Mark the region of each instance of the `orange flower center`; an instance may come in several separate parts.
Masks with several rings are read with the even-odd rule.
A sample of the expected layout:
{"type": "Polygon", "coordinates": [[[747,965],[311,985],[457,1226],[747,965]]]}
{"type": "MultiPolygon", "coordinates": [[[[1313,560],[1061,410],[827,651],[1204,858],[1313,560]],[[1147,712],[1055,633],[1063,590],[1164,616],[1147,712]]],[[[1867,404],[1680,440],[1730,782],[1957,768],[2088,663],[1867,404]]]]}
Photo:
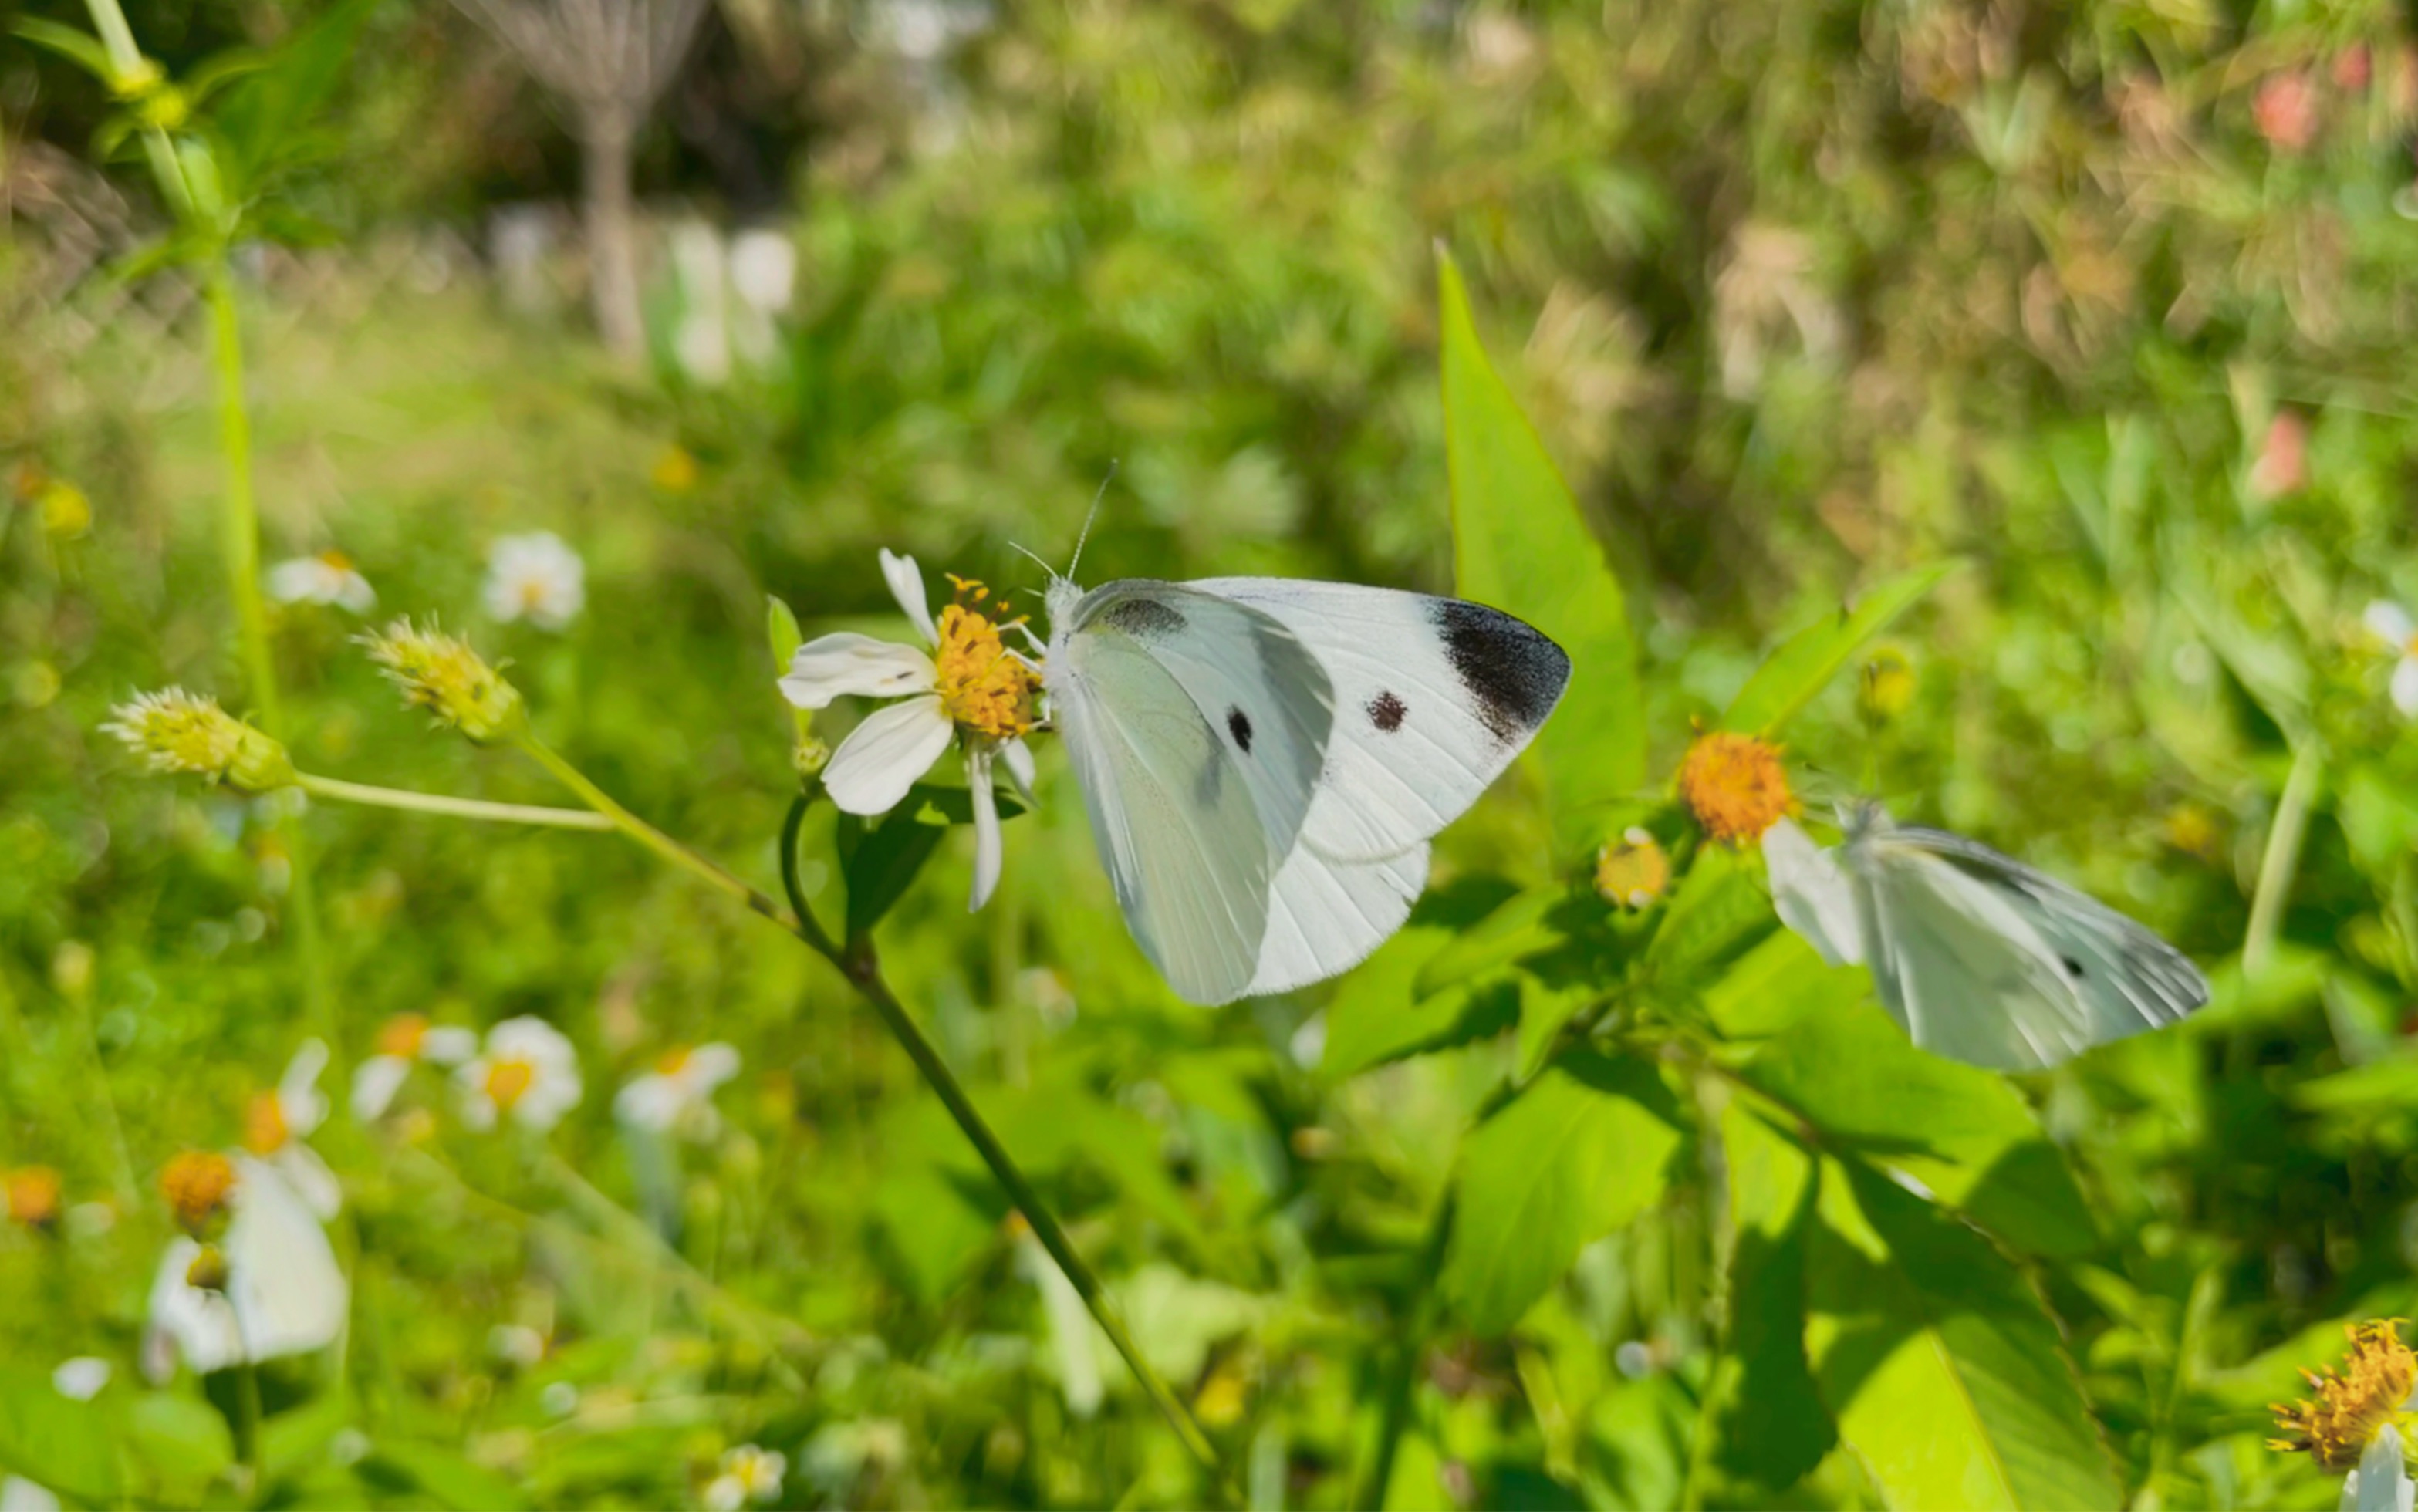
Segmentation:
{"type": "Polygon", "coordinates": [[[501,1108],[509,1110],[528,1092],[535,1078],[535,1067],[526,1060],[497,1060],[488,1070],[485,1084],[486,1094],[501,1108]]]}
{"type": "MultiPolygon", "coordinates": [[[[986,588],[981,583],[951,576],[960,601],[942,608],[937,622],[936,689],[944,710],[957,725],[981,737],[999,741],[1018,737],[1033,728],[1038,677],[1024,662],[1008,652],[1001,634],[1001,626],[979,610],[986,588]]],[[[994,601],[1002,611],[1005,601],[994,601]]]]}
{"type": "Polygon", "coordinates": [[[2281,1437],[2268,1441],[2269,1448],[2284,1452],[2309,1452],[2321,1467],[2338,1474],[2356,1468],[2368,1443],[2399,1414],[2418,1382],[2418,1359],[2397,1336],[2397,1319],[2372,1321],[2345,1328],[2352,1346],[2341,1373],[2330,1368],[2321,1376],[2304,1369],[2301,1373],[2314,1395],[2314,1401],[2271,1405],[2281,1437]]]}
{"type": "Polygon", "coordinates": [[[1678,779],[1681,797],[1699,823],[1713,839],[1735,844],[1757,839],[1775,822],[1798,809],[1776,746],[1747,735],[1715,732],[1699,736],[1684,757],[1678,779]]]}
{"type": "Polygon", "coordinates": [[[350,573],[354,567],[352,559],[342,551],[331,548],[318,554],[318,560],[331,569],[340,573],[350,573]]]}
{"type": "Polygon", "coordinates": [[[26,1167],[8,1172],[0,1185],[0,1192],[5,1192],[7,1216],[29,1227],[41,1227],[55,1221],[60,1211],[61,1183],[56,1171],[47,1167],[26,1167]]]}
{"type": "Polygon", "coordinates": [[[376,1040],[377,1054],[404,1060],[417,1059],[430,1025],[428,1019],[422,1015],[406,1013],[391,1018],[381,1028],[376,1040]]]}
{"type": "Polygon", "coordinates": [[[236,1171],[227,1157],[215,1152],[188,1151],[172,1157],[161,1172],[159,1187],[181,1225],[191,1231],[198,1232],[225,1207],[236,1182],[236,1171]]]}
{"type": "Polygon", "coordinates": [[[270,1092],[259,1092],[253,1094],[246,1106],[242,1141],[246,1149],[254,1154],[264,1156],[273,1153],[289,1140],[291,1130],[278,1095],[270,1092]]]}
{"type": "Polygon", "coordinates": [[[670,1077],[679,1075],[692,1058],[693,1050],[687,1046],[676,1046],[662,1053],[654,1062],[654,1070],[663,1076],[670,1077]]]}

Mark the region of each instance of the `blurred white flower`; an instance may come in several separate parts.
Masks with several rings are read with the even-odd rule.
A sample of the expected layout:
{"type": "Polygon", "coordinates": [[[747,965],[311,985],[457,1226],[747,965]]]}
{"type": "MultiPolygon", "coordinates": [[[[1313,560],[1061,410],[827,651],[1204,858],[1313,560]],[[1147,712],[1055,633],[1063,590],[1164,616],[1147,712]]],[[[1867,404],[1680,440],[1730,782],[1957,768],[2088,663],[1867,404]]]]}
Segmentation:
{"type": "Polygon", "coordinates": [[[984,585],[954,578],[959,597],[934,620],[915,559],[883,550],[879,554],[885,581],[931,652],[851,633],[825,634],[801,647],[779,687],[799,709],[820,710],[841,695],[900,699],[866,717],[840,744],[820,775],[825,787],[840,810],[867,817],[888,813],[958,738],[962,744],[974,821],[976,854],[969,911],[981,909],[996,887],[1004,862],[991,775],[994,756],[1029,802],[1034,766],[1022,736],[1033,727],[1038,676],[1023,658],[1004,646],[999,625],[982,612],[984,585]]]}
{"type": "Polygon", "coordinates": [[[734,1512],[750,1503],[768,1504],[779,1498],[787,1467],[787,1456],[748,1443],[727,1451],[721,1457],[717,1474],[707,1484],[702,1494],[703,1504],[712,1512],[734,1512]]]}
{"type": "Polygon", "coordinates": [[[508,622],[524,619],[540,628],[559,633],[584,610],[584,561],[561,538],[547,530],[498,537],[490,548],[487,575],[482,591],[484,608],[493,619],[508,622]]]}
{"type": "Polygon", "coordinates": [[[342,1186],[319,1155],[304,1140],[324,1123],[329,1106],[316,1084],[329,1059],[326,1045],[315,1038],[304,1041],[295,1051],[276,1090],[254,1092],[246,1108],[243,1142],[247,1152],[274,1167],[321,1218],[331,1217],[342,1206],[342,1186]]]}
{"type": "Polygon", "coordinates": [[[1071,1280],[1027,1229],[1019,1224],[1017,1244],[1017,1269],[1034,1284],[1041,1296],[1062,1390],[1069,1412],[1079,1418],[1089,1419],[1096,1413],[1103,1399],[1105,1387],[1099,1361],[1099,1345],[1105,1341],[1071,1280]]]}
{"type": "Polygon", "coordinates": [[[558,1381],[547,1383],[540,1392],[539,1402],[541,1409],[550,1415],[559,1418],[571,1416],[577,1410],[579,1403],[579,1393],[576,1386],[567,1381],[558,1381]]]}
{"type": "Polygon", "coordinates": [[[114,1373],[110,1361],[95,1356],[76,1356],[61,1362],[52,1372],[52,1384],[60,1396],[78,1402],[89,1401],[107,1386],[114,1373]]]}
{"type": "Polygon", "coordinates": [[[237,1156],[231,1197],[232,1216],[222,1242],[207,1249],[191,1237],[178,1237],[163,1254],[151,1293],[142,1355],[145,1375],[158,1384],[174,1375],[178,1358],[199,1373],[237,1364],[313,1352],[332,1343],[344,1330],[349,1306],[349,1289],[317,1215],[275,1167],[260,1160],[237,1156]],[[196,1273],[222,1285],[195,1286],[196,1273]]]}
{"type": "Polygon", "coordinates": [[[375,592],[344,554],[331,549],[310,557],[295,557],[275,564],[267,571],[264,583],[268,596],[280,603],[306,603],[338,606],[358,615],[368,613],[376,603],[375,592]]]}
{"type": "Polygon", "coordinates": [[[741,1064],[739,1053],[728,1044],[717,1042],[692,1047],[676,1047],[659,1058],[653,1069],[632,1079],[620,1089],[615,1099],[615,1116],[625,1125],[658,1134],[679,1134],[697,1139],[711,1139],[720,1129],[719,1118],[712,1101],[714,1091],[736,1076],[741,1064]]]}
{"type": "Polygon", "coordinates": [[[62,1503],[56,1495],[38,1484],[23,1477],[11,1474],[0,1478],[0,1512],[62,1512],[62,1503]]]}
{"type": "Polygon", "coordinates": [[[375,1051],[356,1068],[349,1102],[355,1118],[368,1123],[384,1116],[416,1063],[454,1066],[477,1054],[477,1034],[467,1028],[432,1025],[423,1015],[406,1014],[390,1018],[379,1031],[375,1051]]]}
{"type": "Polygon", "coordinates": [[[730,286],[743,305],[761,315],[772,316],[786,313],[793,300],[797,258],[795,243],[783,232],[759,228],[741,232],[732,239],[728,256],[730,286]]]}
{"type": "Polygon", "coordinates": [[[801,1471],[825,1492],[846,1504],[846,1494],[866,1470],[884,1471],[904,1462],[908,1448],[905,1428],[894,1419],[871,1418],[828,1424],[817,1431],[805,1446],[801,1471]]]}
{"type": "Polygon", "coordinates": [[[503,1115],[538,1133],[550,1129],[582,1098],[583,1088],[574,1048],[565,1035],[542,1019],[525,1016],[503,1020],[490,1031],[481,1054],[458,1066],[455,1076],[464,1121],[475,1129],[491,1129],[503,1115]]]}
{"type": "Polygon", "coordinates": [[[545,1336],[537,1330],[525,1324],[498,1324],[491,1329],[488,1338],[489,1352],[501,1362],[524,1368],[537,1364],[543,1359],[546,1348],[545,1336]]]}
{"type": "Polygon", "coordinates": [[[2397,659],[2390,681],[2390,695],[2396,710],[2406,717],[2418,717],[2418,623],[2401,605],[2386,601],[2375,601],[2367,606],[2363,617],[2365,626],[2396,653],[2397,659]]]}

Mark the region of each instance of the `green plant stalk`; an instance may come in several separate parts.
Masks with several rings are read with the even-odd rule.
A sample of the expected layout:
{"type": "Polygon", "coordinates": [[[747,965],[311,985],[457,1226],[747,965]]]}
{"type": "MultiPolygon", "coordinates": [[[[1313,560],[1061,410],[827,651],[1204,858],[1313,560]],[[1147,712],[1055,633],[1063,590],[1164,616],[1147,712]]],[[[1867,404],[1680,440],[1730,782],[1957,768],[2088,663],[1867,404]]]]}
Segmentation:
{"type": "Polygon", "coordinates": [[[1409,1321],[1386,1367],[1376,1441],[1367,1468],[1350,1505],[1382,1512],[1402,1437],[1408,1428],[1420,1359],[1435,1324],[1438,1304],[1433,1282],[1442,1266],[1451,1229],[1453,1202],[1449,1187],[1439,1199],[1416,1264],[1414,1295],[1409,1321]]]}
{"type": "Polygon", "coordinates": [[[262,1395],[259,1388],[258,1370],[248,1344],[237,1337],[243,1348],[243,1356],[237,1365],[237,1395],[238,1450],[250,1483],[246,1489],[247,1499],[256,1503],[266,1487],[262,1395]]]}
{"type": "Polygon", "coordinates": [[[2271,823],[2257,878],[2242,947],[2242,965],[2245,977],[2262,972],[2272,957],[2297,870],[2309,811],[2316,800],[2323,764],[2314,740],[2304,740],[2299,747],[2271,823]]]}
{"type": "Polygon", "coordinates": [[[610,817],[589,808],[574,809],[490,802],[360,784],[298,771],[295,786],[314,797],[405,811],[479,820],[606,832],[619,828],[610,817]]]}

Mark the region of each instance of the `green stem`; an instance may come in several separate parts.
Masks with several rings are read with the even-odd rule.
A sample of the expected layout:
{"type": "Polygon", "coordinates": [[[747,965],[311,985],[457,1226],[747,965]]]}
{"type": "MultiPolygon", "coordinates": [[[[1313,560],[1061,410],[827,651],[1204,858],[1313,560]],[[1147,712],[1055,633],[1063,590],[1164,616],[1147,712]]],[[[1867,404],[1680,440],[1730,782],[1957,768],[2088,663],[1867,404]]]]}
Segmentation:
{"type": "Polygon", "coordinates": [[[2305,739],[2299,746],[2269,830],[2257,880],[2242,948],[2242,967],[2245,977],[2262,972],[2272,956],[2297,869],[2308,815],[2316,800],[2323,769],[2315,739],[2305,739]]]}
{"type": "Polygon", "coordinates": [[[1402,1437],[1408,1428],[1419,1364],[1434,1324],[1436,1304],[1432,1279],[1441,1267],[1450,1231],[1453,1202],[1448,1189],[1439,1199],[1417,1260],[1410,1319],[1386,1367],[1376,1444],[1351,1505],[1382,1512],[1402,1437]]]}
{"type": "Polygon", "coordinates": [[[247,1343],[237,1369],[237,1424],[240,1456],[248,1475],[247,1498],[256,1504],[266,1487],[262,1425],[263,1412],[257,1367],[247,1343]]]}
{"type": "Polygon", "coordinates": [[[618,827],[610,817],[589,809],[572,809],[498,802],[371,786],[301,772],[296,774],[296,785],[313,796],[361,804],[485,821],[513,823],[608,832],[618,827]]]}
{"type": "Polygon", "coordinates": [[[239,647],[251,697],[264,729],[282,740],[288,738],[269,646],[266,604],[259,588],[258,521],[252,464],[252,432],[245,399],[245,363],[231,270],[222,257],[207,263],[205,283],[210,312],[224,484],[222,533],[225,567],[237,620],[239,647]]]}

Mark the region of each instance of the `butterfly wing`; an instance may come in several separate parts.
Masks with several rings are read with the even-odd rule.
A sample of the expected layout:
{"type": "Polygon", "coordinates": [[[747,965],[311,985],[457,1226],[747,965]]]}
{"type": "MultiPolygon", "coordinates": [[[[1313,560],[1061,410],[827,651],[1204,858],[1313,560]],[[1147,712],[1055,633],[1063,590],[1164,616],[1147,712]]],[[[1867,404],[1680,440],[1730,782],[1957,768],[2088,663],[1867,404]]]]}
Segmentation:
{"type": "Polygon", "coordinates": [[[1076,767],[1097,846],[1132,934],[1178,993],[1195,1002],[1220,1003],[1245,994],[1254,978],[1270,915],[1271,888],[1308,811],[1331,716],[1326,675],[1282,624],[1249,608],[1173,585],[1132,580],[1105,585],[1073,603],[1054,632],[1045,677],[1053,720],[1076,767]]]}
{"type": "Polygon", "coordinates": [[[1951,1059],[1999,1069],[2037,1069],[2055,1064],[2092,1046],[2173,1022],[2207,1001],[2207,983],[2188,960],[2148,931],[2095,900],[1977,843],[1939,831],[1895,828],[1841,848],[1838,859],[1857,885],[1862,949],[1881,1000],[1919,1045],[1951,1059]]]}
{"type": "Polygon", "coordinates": [[[1256,972],[1247,991],[1255,996],[1288,991],[1333,976],[1356,966],[1401,926],[1425,885],[1431,854],[1424,842],[1394,856],[1366,863],[1326,857],[1306,840],[1285,858],[1271,890],[1267,923],[1256,972]]]}
{"type": "Polygon", "coordinates": [[[1313,653],[1332,681],[1334,716],[1324,767],[1303,832],[1303,840],[1328,859],[1363,862],[1396,856],[1434,835],[1469,807],[1523,750],[1558,701],[1570,675],[1570,660],[1553,641],[1512,616],[1462,601],[1360,586],[1267,578],[1222,578],[1193,583],[1190,588],[1262,612],[1283,623],[1313,653]]]}

